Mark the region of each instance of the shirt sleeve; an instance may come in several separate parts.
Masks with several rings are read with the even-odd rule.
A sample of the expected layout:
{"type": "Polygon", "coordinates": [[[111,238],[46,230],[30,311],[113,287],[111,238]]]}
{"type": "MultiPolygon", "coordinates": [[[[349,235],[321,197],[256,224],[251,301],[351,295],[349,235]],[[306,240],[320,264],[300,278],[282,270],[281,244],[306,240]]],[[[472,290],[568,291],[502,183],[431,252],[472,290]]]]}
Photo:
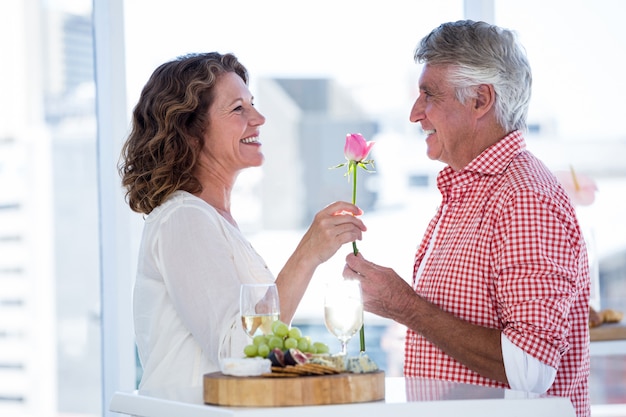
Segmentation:
{"type": "Polygon", "coordinates": [[[502,333],[501,338],[503,355],[505,370],[509,385],[514,390],[542,394],[546,392],[554,382],[556,375],[556,369],[543,363],[509,341],[507,337],[502,333]]]}
{"type": "Polygon", "coordinates": [[[167,290],[167,294],[183,323],[199,344],[208,357],[218,358],[220,350],[227,339],[238,329],[237,322],[239,308],[238,295],[241,281],[237,274],[233,244],[227,231],[217,217],[212,215],[205,210],[194,206],[186,206],[174,210],[161,224],[155,248],[167,290]]]}
{"type": "Polygon", "coordinates": [[[505,334],[509,341],[544,363],[558,369],[562,354],[569,349],[567,338],[570,329],[569,314],[573,303],[582,291],[578,268],[580,245],[577,235],[575,217],[552,198],[549,192],[541,193],[534,190],[518,190],[503,208],[493,243],[498,308],[505,334]]]}

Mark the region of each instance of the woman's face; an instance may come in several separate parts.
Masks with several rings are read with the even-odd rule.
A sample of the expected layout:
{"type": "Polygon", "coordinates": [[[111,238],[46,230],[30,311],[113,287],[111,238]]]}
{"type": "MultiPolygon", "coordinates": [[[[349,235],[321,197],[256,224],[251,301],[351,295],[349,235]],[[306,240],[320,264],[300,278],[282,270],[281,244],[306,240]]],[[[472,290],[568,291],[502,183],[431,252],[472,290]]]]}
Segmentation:
{"type": "Polygon", "coordinates": [[[263,162],[264,158],[259,140],[259,127],[265,123],[265,117],[254,108],[253,97],[244,81],[235,72],[229,72],[219,76],[215,85],[214,100],[208,111],[208,128],[204,134],[205,143],[202,153],[204,158],[208,159],[208,166],[213,170],[222,168],[226,175],[236,173],[244,168],[260,166],[263,162]]]}

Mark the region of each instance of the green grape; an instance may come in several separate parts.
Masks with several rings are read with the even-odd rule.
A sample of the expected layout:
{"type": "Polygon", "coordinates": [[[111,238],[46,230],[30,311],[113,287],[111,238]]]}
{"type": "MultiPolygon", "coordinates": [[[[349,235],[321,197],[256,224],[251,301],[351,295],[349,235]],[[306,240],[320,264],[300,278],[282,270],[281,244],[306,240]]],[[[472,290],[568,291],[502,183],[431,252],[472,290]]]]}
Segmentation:
{"type": "Polygon", "coordinates": [[[301,330],[297,327],[292,327],[288,332],[288,337],[293,338],[299,340],[301,337],[302,339],[302,334],[301,330]]]}
{"type": "Polygon", "coordinates": [[[265,358],[269,355],[270,349],[270,347],[266,344],[262,344],[257,347],[257,355],[262,357],[265,358]]]}
{"type": "Polygon", "coordinates": [[[273,321],[270,328],[272,334],[273,333],[274,333],[276,326],[282,321],[278,320],[274,320],[276,321],[273,321]]]}
{"type": "Polygon", "coordinates": [[[253,344],[251,344],[244,347],[244,354],[248,357],[253,357],[257,356],[258,352],[257,346],[253,344]]]}
{"type": "Polygon", "coordinates": [[[253,343],[254,345],[259,346],[262,344],[267,344],[268,340],[268,338],[264,335],[256,335],[253,339],[253,343]]]}
{"type": "Polygon", "coordinates": [[[248,357],[253,357],[258,356],[267,358],[271,350],[278,348],[284,351],[294,348],[306,353],[319,354],[324,354],[329,352],[329,348],[325,343],[319,342],[312,342],[311,337],[303,335],[301,329],[295,326],[290,328],[283,321],[277,320],[272,323],[271,329],[271,333],[267,335],[258,335],[253,338],[253,343],[244,348],[244,354],[248,357]]]}
{"type": "Polygon", "coordinates": [[[310,347],[310,343],[308,339],[306,338],[302,338],[298,340],[297,345],[297,349],[303,352],[309,352],[310,347]]]}
{"type": "Polygon", "coordinates": [[[271,327],[271,331],[274,335],[275,333],[276,327],[285,323],[280,320],[276,320],[272,322],[271,327]]]}
{"type": "Polygon", "coordinates": [[[317,354],[329,353],[329,347],[325,344],[321,342],[316,342],[312,345],[315,349],[317,354]]]}
{"type": "Polygon", "coordinates": [[[271,336],[268,342],[269,349],[273,349],[278,348],[283,349],[284,347],[283,339],[282,338],[275,335],[276,336],[271,336]]]}
{"type": "Polygon", "coordinates": [[[283,338],[288,335],[289,331],[289,327],[283,322],[279,320],[276,320],[272,325],[272,331],[274,335],[283,338]]]}
{"type": "Polygon", "coordinates": [[[284,348],[287,349],[297,348],[298,346],[298,341],[297,339],[292,337],[289,337],[285,339],[284,344],[284,348]]]}

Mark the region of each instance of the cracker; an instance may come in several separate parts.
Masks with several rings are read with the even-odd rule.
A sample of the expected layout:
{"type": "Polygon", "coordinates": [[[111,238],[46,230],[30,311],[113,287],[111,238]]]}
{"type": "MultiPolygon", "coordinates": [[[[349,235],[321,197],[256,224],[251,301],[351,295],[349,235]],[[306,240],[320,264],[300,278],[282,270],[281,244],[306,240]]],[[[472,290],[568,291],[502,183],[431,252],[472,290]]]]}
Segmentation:
{"type": "Polygon", "coordinates": [[[270,373],[265,373],[260,376],[265,377],[284,378],[293,377],[299,377],[300,375],[294,373],[282,372],[272,372],[270,373]]]}
{"type": "Polygon", "coordinates": [[[337,374],[342,373],[335,368],[330,366],[311,363],[305,363],[307,364],[291,365],[283,367],[271,366],[271,374],[263,374],[263,376],[270,376],[274,377],[287,376],[316,376],[337,374]]]}
{"type": "Polygon", "coordinates": [[[309,369],[316,372],[320,372],[322,374],[338,374],[341,372],[335,368],[334,367],[320,364],[310,363],[306,363],[308,364],[301,365],[306,367],[306,369],[309,369]]]}
{"type": "Polygon", "coordinates": [[[324,375],[325,373],[323,370],[314,368],[315,367],[310,367],[306,365],[297,365],[296,368],[297,368],[299,372],[303,372],[306,375],[324,375]]]}
{"type": "Polygon", "coordinates": [[[289,373],[298,374],[298,373],[291,370],[287,367],[280,367],[272,366],[271,369],[272,373],[289,373]]]}
{"type": "Polygon", "coordinates": [[[289,365],[285,367],[286,371],[289,372],[296,373],[300,375],[306,375],[310,373],[308,370],[301,365],[289,365]]]}

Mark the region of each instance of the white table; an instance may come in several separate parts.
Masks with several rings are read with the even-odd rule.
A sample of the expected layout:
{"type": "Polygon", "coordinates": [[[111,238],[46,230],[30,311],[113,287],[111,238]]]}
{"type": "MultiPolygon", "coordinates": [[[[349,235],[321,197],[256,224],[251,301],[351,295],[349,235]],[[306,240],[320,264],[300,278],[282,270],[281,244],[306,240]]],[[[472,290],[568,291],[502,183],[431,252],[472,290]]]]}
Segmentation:
{"type": "Polygon", "coordinates": [[[385,401],[353,404],[293,407],[239,408],[203,405],[201,390],[186,390],[180,394],[185,401],[174,401],[135,392],[116,392],[110,402],[110,410],[118,413],[144,417],[308,417],[323,415],[325,417],[343,417],[355,415],[362,417],[392,416],[397,417],[451,416],[478,417],[517,417],[576,417],[573,407],[568,398],[540,396],[508,390],[416,378],[386,378],[385,387],[385,401]]]}

